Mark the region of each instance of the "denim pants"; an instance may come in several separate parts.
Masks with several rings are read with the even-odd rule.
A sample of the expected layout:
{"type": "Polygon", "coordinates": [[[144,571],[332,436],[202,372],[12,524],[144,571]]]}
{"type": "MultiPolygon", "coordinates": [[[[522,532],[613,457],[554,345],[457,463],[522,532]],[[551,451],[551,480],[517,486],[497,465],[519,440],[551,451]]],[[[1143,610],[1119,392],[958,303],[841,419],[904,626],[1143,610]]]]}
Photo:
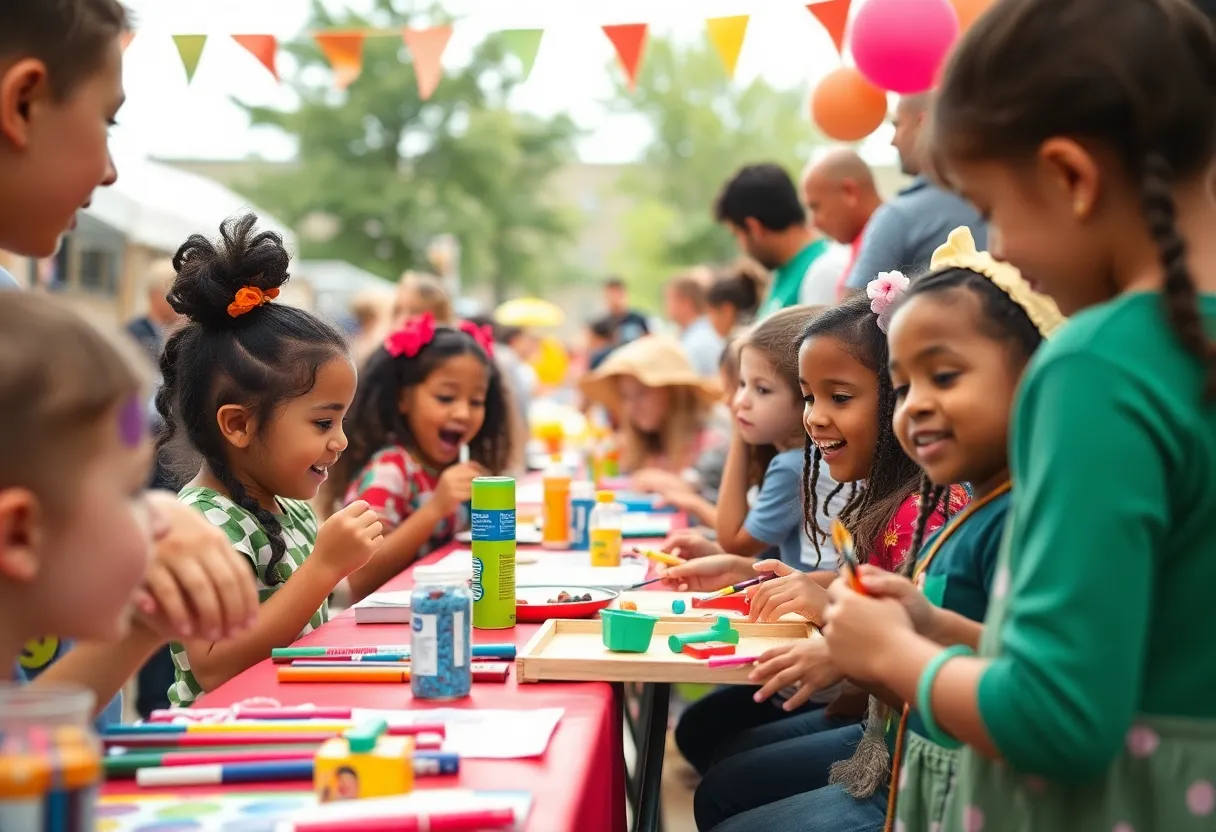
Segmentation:
{"type": "Polygon", "coordinates": [[[832,785],[790,797],[736,815],[713,828],[713,832],[879,832],[884,828],[888,792],[887,788],[882,788],[871,798],[860,800],[853,798],[840,785],[832,785]]]}
{"type": "Polygon", "coordinates": [[[757,741],[745,737],[751,730],[764,726],[772,726],[773,733],[765,735],[760,741],[767,742],[808,733],[793,721],[808,714],[817,714],[824,706],[809,703],[792,712],[786,712],[771,701],[756,703],[752,697],[759,688],[751,686],[727,686],[718,689],[688,706],[680,718],[674,733],[676,744],[687,761],[703,776],[716,762],[740,750],[755,747],[757,741]]]}

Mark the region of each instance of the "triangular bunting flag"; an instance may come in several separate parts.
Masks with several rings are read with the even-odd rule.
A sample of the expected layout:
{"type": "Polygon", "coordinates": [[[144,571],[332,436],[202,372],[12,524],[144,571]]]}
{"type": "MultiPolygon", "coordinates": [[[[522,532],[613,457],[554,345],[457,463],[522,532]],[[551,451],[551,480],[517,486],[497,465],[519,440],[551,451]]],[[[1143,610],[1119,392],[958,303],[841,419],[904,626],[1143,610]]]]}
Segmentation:
{"type": "Polygon", "coordinates": [[[208,35],[172,35],[187,76],[187,82],[190,83],[195,73],[207,40],[208,35]]]}
{"type": "Polygon", "coordinates": [[[429,100],[437,87],[442,76],[441,58],[452,34],[452,26],[439,26],[426,29],[405,29],[402,33],[405,44],[411,52],[419,95],[423,101],[429,100]]]}
{"type": "Polygon", "coordinates": [[[601,27],[614,46],[620,63],[627,77],[629,91],[635,90],[638,71],[648,32],[648,23],[607,25],[601,27]]]}
{"type": "Polygon", "coordinates": [[[807,9],[820,21],[831,37],[839,53],[843,55],[845,35],[851,0],[821,0],[821,2],[814,3],[807,5],[807,9]]]}
{"type": "Polygon", "coordinates": [[[277,81],[279,77],[276,66],[277,46],[277,38],[272,35],[232,35],[233,40],[248,51],[252,55],[268,70],[277,81]]]}
{"type": "Polygon", "coordinates": [[[529,29],[527,30],[507,30],[499,33],[508,51],[520,60],[523,70],[523,79],[527,80],[533,67],[544,31],[540,29],[529,29]]]}
{"type": "Polygon", "coordinates": [[[132,30],[124,31],[120,36],[120,42],[122,51],[125,52],[135,37],[136,36],[136,32],[132,30]]]}
{"type": "Polygon", "coordinates": [[[708,34],[725,67],[728,77],[733,78],[747,29],[749,19],[748,15],[713,18],[707,20],[708,34]]]}
{"type": "Polygon", "coordinates": [[[361,73],[363,60],[363,50],[366,33],[358,31],[331,31],[314,34],[314,39],[330,64],[335,74],[335,83],[339,89],[345,89],[358,78],[361,73]]]}

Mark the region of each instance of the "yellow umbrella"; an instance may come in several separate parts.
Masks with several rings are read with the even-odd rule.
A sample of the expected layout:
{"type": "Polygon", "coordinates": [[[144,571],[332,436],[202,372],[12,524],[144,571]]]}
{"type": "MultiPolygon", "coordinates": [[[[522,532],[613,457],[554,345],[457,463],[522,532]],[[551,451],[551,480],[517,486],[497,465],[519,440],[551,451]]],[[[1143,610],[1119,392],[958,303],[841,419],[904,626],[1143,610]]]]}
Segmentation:
{"type": "Polygon", "coordinates": [[[554,304],[542,299],[525,297],[507,301],[498,307],[494,316],[498,323],[508,326],[527,327],[549,327],[560,326],[565,320],[564,312],[554,304]]]}

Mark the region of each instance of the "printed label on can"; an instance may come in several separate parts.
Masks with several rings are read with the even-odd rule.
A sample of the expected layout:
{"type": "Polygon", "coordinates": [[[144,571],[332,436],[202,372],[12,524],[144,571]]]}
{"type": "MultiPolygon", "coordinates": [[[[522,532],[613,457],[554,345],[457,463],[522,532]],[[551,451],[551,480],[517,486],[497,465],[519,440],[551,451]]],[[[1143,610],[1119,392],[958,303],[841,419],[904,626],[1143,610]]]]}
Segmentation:
{"type": "Polygon", "coordinates": [[[482,579],[484,569],[482,559],[475,556],[472,559],[472,567],[473,575],[471,583],[472,596],[474,601],[480,601],[484,595],[484,589],[482,579]]]}
{"type": "Polygon", "coordinates": [[[438,676],[437,616],[433,614],[422,614],[416,613],[412,615],[411,660],[410,675],[423,676],[438,676]]]}
{"type": "Polygon", "coordinates": [[[516,530],[516,513],[514,509],[508,510],[494,510],[474,509],[471,513],[471,535],[473,541],[492,542],[511,541],[515,540],[516,530]]]}
{"type": "Polygon", "coordinates": [[[619,566],[621,561],[621,533],[620,529],[599,528],[590,530],[590,562],[592,566],[612,567],[619,566]]]}
{"type": "Polygon", "coordinates": [[[455,667],[463,667],[466,663],[466,643],[465,639],[466,615],[464,611],[453,611],[453,662],[455,667]]]}

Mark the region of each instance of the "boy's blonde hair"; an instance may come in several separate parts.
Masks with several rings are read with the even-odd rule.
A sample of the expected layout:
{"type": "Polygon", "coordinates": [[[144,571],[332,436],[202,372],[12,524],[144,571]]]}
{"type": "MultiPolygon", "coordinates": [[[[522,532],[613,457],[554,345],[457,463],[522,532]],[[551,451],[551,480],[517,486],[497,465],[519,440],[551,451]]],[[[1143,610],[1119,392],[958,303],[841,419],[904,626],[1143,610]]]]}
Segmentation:
{"type": "Polygon", "coordinates": [[[411,311],[413,315],[431,313],[437,324],[450,324],[454,322],[454,318],[451,299],[440,278],[424,273],[408,271],[401,276],[397,292],[397,301],[394,306],[394,318],[399,318],[406,312],[401,305],[402,295],[409,290],[418,296],[423,308],[411,311]]]}

